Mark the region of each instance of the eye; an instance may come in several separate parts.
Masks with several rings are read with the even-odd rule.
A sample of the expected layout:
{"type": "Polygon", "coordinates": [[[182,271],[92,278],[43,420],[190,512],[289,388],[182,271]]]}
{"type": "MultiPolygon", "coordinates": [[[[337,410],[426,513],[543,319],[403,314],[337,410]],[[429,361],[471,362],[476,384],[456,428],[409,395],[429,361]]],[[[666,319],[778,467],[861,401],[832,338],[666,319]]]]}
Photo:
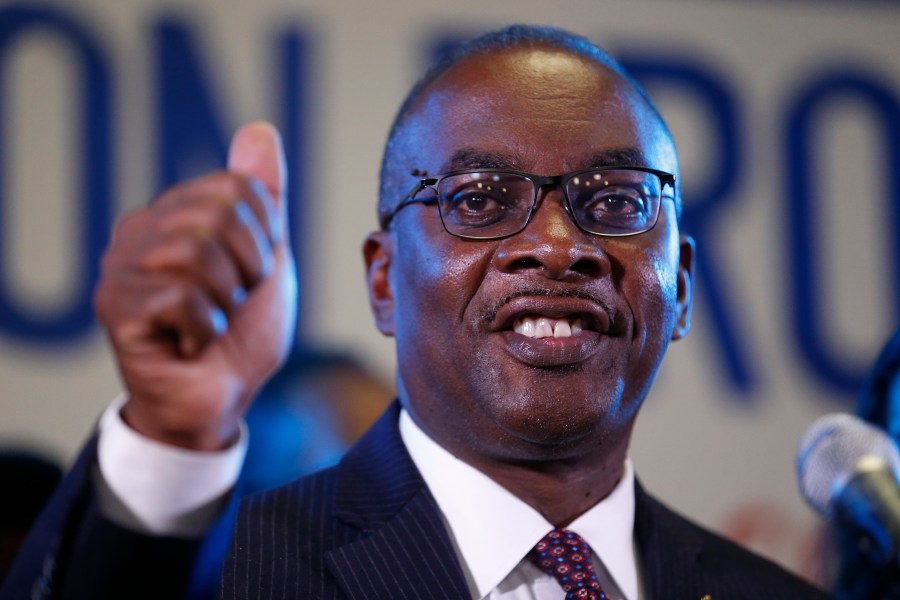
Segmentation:
{"type": "Polygon", "coordinates": [[[644,196],[639,190],[623,186],[616,186],[602,190],[592,198],[590,204],[592,210],[610,214],[622,215],[626,214],[643,213],[645,204],[644,196]]]}
{"type": "Polygon", "coordinates": [[[585,171],[573,174],[567,182],[566,191],[574,217],[582,229],[602,235],[628,235],[645,231],[653,227],[656,218],[660,196],[660,177],[653,172],[636,166],[585,171]]]}
{"type": "Polygon", "coordinates": [[[646,210],[646,201],[644,195],[637,189],[625,186],[610,186],[599,191],[588,199],[584,206],[584,211],[601,219],[612,217],[624,218],[644,214],[646,210]]]}
{"type": "Polygon", "coordinates": [[[589,229],[597,228],[605,230],[618,230],[627,231],[636,230],[646,227],[651,217],[649,203],[641,190],[627,185],[613,185],[596,190],[594,194],[582,194],[579,199],[579,206],[577,210],[580,222],[589,229]]]}
{"type": "Polygon", "coordinates": [[[476,227],[489,225],[503,220],[509,208],[508,202],[501,191],[494,189],[490,186],[479,187],[475,186],[467,186],[466,188],[458,191],[444,203],[444,214],[458,224],[476,227]]]}
{"type": "Polygon", "coordinates": [[[440,192],[442,214],[453,222],[470,227],[481,227],[493,224],[508,218],[522,210],[528,208],[527,195],[522,188],[527,187],[497,173],[468,173],[444,179],[440,192]]]}
{"type": "Polygon", "coordinates": [[[464,190],[449,200],[449,205],[453,210],[457,210],[469,213],[482,213],[488,211],[502,209],[502,205],[500,200],[495,193],[490,190],[485,191],[477,190],[464,190]]]}

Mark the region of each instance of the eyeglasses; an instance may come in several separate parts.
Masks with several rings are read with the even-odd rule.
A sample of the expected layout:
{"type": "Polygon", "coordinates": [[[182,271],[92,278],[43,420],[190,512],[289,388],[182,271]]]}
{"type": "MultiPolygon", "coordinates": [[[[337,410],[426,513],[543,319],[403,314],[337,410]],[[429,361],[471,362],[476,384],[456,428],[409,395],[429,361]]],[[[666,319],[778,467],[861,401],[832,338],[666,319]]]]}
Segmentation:
{"type": "Polygon", "coordinates": [[[537,208],[539,190],[545,186],[561,186],[566,200],[563,206],[581,231],[601,236],[626,236],[640,234],[653,228],[657,222],[664,185],[674,187],[675,175],[654,169],[631,166],[612,166],[596,169],[589,169],[556,176],[543,176],[508,170],[491,169],[455,171],[434,177],[423,177],[384,220],[382,226],[386,228],[395,215],[405,207],[414,204],[437,204],[443,226],[448,233],[461,238],[482,240],[497,239],[514,235],[524,230],[537,208]],[[419,197],[426,189],[431,195],[419,197]]]}

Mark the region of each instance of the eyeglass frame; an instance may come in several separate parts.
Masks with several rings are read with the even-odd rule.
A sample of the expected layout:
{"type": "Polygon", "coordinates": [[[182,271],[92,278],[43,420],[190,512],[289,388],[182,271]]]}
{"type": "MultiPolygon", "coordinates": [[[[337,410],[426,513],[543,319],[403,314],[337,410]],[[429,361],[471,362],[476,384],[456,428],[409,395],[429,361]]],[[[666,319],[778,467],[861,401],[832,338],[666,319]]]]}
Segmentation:
{"type": "Polygon", "coordinates": [[[558,175],[544,176],[508,169],[467,169],[450,171],[430,178],[426,172],[413,169],[412,176],[421,175],[421,178],[390,213],[385,216],[381,225],[383,230],[387,230],[396,214],[405,207],[415,204],[437,205],[442,226],[448,234],[462,239],[475,240],[495,240],[510,237],[522,232],[528,225],[537,211],[541,188],[551,185],[561,187],[565,201],[562,205],[578,229],[587,234],[602,237],[625,237],[642,234],[653,229],[658,221],[659,209],[664,198],[675,200],[674,196],[663,195],[662,191],[667,184],[675,190],[676,175],[664,171],[647,167],[628,165],[610,165],[579,170],[558,175]],[[534,187],[534,194],[527,218],[520,228],[513,232],[498,236],[472,236],[452,232],[447,228],[441,208],[437,186],[443,178],[473,173],[501,173],[521,176],[531,181],[534,187]],[[588,173],[607,171],[626,170],[648,173],[656,176],[660,180],[659,200],[653,222],[650,226],[643,230],[623,233],[600,233],[587,230],[575,218],[566,186],[574,177],[588,173]],[[435,191],[435,197],[415,198],[421,191],[430,187],[435,191]]]}

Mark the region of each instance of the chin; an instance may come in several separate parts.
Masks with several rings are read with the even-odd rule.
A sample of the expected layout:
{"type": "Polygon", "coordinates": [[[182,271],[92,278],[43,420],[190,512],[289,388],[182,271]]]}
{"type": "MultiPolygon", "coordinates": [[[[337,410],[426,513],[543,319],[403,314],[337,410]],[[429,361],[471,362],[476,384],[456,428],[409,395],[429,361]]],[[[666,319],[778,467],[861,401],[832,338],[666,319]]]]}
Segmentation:
{"type": "Polygon", "coordinates": [[[541,453],[562,451],[586,445],[593,446],[601,444],[612,436],[616,437],[623,427],[612,409],[616,402],[603,400],[593,396],[589,397],[567,394],[554,394],[537,397],[533,394],[519,396],[515,404],[490,407],[495,422],[507,435],[521,442],[520,446],[532,446],[541,453]]]}

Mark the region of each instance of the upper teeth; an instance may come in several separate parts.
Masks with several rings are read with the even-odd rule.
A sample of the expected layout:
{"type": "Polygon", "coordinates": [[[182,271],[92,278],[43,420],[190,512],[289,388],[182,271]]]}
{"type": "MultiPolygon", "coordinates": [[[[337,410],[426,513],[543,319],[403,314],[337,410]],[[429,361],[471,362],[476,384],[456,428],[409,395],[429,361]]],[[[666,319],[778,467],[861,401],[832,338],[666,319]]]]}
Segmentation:
{"type": "Polygon", "coordinates": [[[583,324],[580,318],[563,318],[559,319],[543,317],[523,317],[516,320],[513,327],[514,332],[533,338],[539,338],[554,337],[558,338],[565,337],[569,337],[579,334],[583,329],[583,324]]]}

